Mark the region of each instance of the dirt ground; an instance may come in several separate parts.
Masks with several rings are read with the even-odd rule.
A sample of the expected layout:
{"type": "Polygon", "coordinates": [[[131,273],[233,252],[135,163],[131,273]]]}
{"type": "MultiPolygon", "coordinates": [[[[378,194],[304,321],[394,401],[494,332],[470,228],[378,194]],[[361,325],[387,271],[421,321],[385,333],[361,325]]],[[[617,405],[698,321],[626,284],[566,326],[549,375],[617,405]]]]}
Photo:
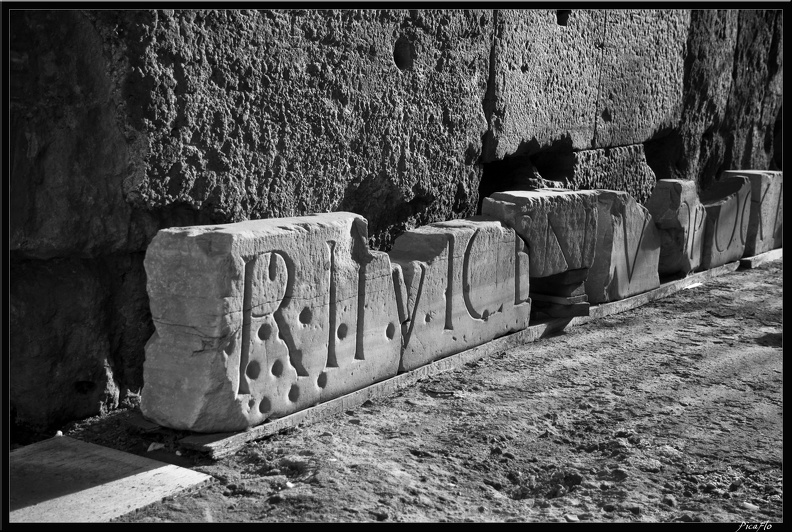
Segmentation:
{"type": "Polygon", "coordinates": [[[595,321],[427,379],[397,395],[367,403],[352,411],[249,444],[235,455],[216,461],[178,448],[176,440],[186,434],[166,430],[150,433],[138,433],[124,421],[129,409],[64,427],[66,435],[187,466],[214,476],[215,481],[118,519],[125,522],[444,521],[548,522],[557,521],[625,521],[780,522],[782,516],[782,260],[751,270],[729,273],[641,308],[595,321]],[[165,444],[162,450],[146,452],[152,442],[165,444]]]}

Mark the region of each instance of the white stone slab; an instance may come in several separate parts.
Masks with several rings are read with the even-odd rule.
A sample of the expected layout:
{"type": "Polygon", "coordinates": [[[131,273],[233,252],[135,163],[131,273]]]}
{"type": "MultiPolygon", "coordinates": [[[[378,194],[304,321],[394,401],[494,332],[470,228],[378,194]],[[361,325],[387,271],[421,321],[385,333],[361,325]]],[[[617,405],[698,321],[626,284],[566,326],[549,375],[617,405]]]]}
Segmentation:
{"type": "Polygon", "coordinates": [[[597,228],[597,191],[538,190],[498,192],[483,200],[482,214],[499,220],[512,229],[526,242],[530,259],[530,277],[545,277],[570,270],[589,268],[593,262],[597,228]]]}
{"type": "Polygon", "coordinates": [[[783,175],[781,171],[735,170],[724,172],[723,176],[744,176],[748,178],[751,184],[751,208],[746,238],[744,256],[755,256],[782,246],[783,208],[783,175]]]}
{"type": "Polygon", "coordinates": [[[438,359],[473,347],[508,333],[527,328],[530,315],[529,282],[529,257],[524,251],[524,244],[513,231],[497,220],[478,217],[469,219],[437,223],[408,231],[397,238],[390,254],[390,259],[401,267],[405,285],[408,321],[403,325],[404,347],[401,370],[411,370],[438,359]]]}
{"type": "Polygon", "coordinates": [[[367,243],[367,222],[357,214],[338,212],[303,217],[251,221],[225,225],[176,228],[160,231],[148,248],[145,264],[155,333],[147,345],[141,408],[146,417],[164,426],[203,432],[243,430],[272,418],[281,417],[397,374],[401,347],[397,306],[391,265],[387,254],[369,251],[367,243]]]}
{"type": "Polygon", "coordinates": [[[657,181],[651,196],[645,205],[659,230],[661,241],[661,249],[658,270],[661,275],[673,274],[679,272],[686,274],[699,268],[701,264],[705,227],[706,211],[698,197],[697,186],[694,181],[669,179],[657,181]]]}
{"type": "Polygon", "coordinates": [[[211,480],[211,476],[188,469],[66,437],[57,437],[20,448],[10,453],[10,522],[105,522],[211,480]]]}
{"type": "Polygon", "coordinates": [[[585,285],[590,304],[619,300],[654,289],[659,286],[658,265],[660,250],[660,235],[647,209],[639,204],[626,192],[603,190],[598,190],[597,200],[598,204],[597,242],[594,262],[590,269],[585,285]]]}
{"type": "Polygon", "coordinates": [[[701,199],[707,212],[706,227],[703,247],[702,264],[702,269],[708,269],[738,260],[744,255],[751,210],[751,184],[749,178],[741,175],[725,175],[701,194],[701,199]]]}

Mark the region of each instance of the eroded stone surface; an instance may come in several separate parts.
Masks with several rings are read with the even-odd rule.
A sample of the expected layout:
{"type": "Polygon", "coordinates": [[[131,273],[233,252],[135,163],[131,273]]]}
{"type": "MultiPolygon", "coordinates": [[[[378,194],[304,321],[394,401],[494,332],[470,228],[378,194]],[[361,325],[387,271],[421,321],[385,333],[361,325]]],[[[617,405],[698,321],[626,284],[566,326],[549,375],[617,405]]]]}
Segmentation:
{"type": "Polygon", "coordinates": [[[496,220],[483,217],[437,223],[408,231],[396,239],[389,258],[401,267],[406,290],[408,320],[403,324],[404,347],[401,370],[411,370],[443,357],[471,348],[508,333],[527,328],[530,314],[529,283],[529,259],[521,239],[515,236],[515,232],[496,220]]]}
{"type": "Polygon", "coordinates": [[[658,181],[646,206],[660,232],[661,246],[658,271],[661,275],[671,274],[679,272],[686,274],[700,267],[705,225],[706,211],[699,199],[696,184],[692,181],[670,179],[658,181]]]}
{"type": "Polygon", "coordinates": [[[366,221],[358,215],[341,212],[294,218],[250,221],[220,226],[187,227],[160,231],[150,246],[145,260],[152,314],[156,331],[147,345],[141,408],[145,416],[165,426],[202,432],[238,430],[261,423],[270,417],[280,417],[366,386],[397,373],[401,343],[391,264],[386,253],[368,251],[366,221]]]}
{"type": "Polygon", "coordinates": [[[627,193],[618,191],[598,190],[597,195],[598,218],[595,257],[585,284],[589,302],[593,304],[618,300],[659,287],[658,265],[660,250],[660,235],[647,209],[639,204],[627,193]]]}
{"type": "Polygon", "coordinates": [[[515,230],[527,244],[530,261],[530,277],[544,277],[571,270],[589,268],[593,261],[597,229],[597,191],[539,190],[498,192],[483,200],[482,214],[496,218],[515,230]]]}
{"type": "Polygon", "coordinates": [[[701,193],[701,200],[705,207],[707,214],[702,260],[702,269],[710,269],[737,260],[743,256],[747,237],[751,205],[751,183],[747,177],[740,175],[728,175],[723,177],[710,187],[701,193]]]}
{"type": "Polygon", "coordinates": [[[744,252],[745,256],[754,256],[782,246],[782,238],[783,218],[782,214],[783,204],[783,174],[779,171],[737,170],[724,172],[724,176],[738,175],[747,177],[751,184],[751,208],[744,252]]]}

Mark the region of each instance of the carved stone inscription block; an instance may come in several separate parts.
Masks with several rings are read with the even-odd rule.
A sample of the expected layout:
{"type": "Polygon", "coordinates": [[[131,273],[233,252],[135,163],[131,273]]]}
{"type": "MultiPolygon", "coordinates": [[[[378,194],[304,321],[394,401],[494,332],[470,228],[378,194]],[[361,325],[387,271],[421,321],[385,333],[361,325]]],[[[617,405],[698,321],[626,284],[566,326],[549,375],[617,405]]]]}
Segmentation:
{"type": "Polygon", "coordinates": [[[754,256],[782,246],[783,173],[779,171],[766,171],[740,170],[723,172],[724,177],[736,175],[748,177],[751,185],[751,205],[745,247],[744,256],[754,256]]]}
{"type": "Polygon", "coordinates": [[[481,214],[496,218],[513,229],[526,242],[530,259],[530,277],[546,277],[566,271],[589,268],[593,262],[597,229],[597,191],[538,190],[498,192],[483,200],[481,214]]]}
{"type": "Polygon", "coordinates": [[[658,272],[662,275],[672,274],[680,272],[686,274],[699,268],[701,264],[705,227],[706,211],[699,199],[695,181],[668,179],[658,180],[646,206],[660,232],[661,244],[658,272]]]}
{"type": "Polygon", "coordinates": [[[701,192],[701,199],[707,212],[706,227],[703,247],[702,264],[702,269],[710,269],[740,259],[744,254],[751,209],[751,184],[748,178],[742,175],[724,175],[708,189],[701,192]]]}
{"type": "Polygon", "coordinates": [[[660,236],[651,216],[646,208],[640,205],[626,192],[598,190],[597,202],[598,208],[597,234],[595,259],[585,284],[589,302],[593,304],[622,299],[659,287],[658,264],[660,253],[660,236]]]}
{"type": "Polygon", "coordinates": [[[149,246],[145,260],[151,309],[156,331],[147,345],[141,408],[145,416],[165,426],[202,432],[215,432],[241,430],[339,396],[397,374],[400,354],[399,312],[393,284],[394,272],[387,254],[368,250],[366,220],[356,214],[339,212],[304,217],[251,221],[228,225],[175,228],[160,231],[149,246]]]}
{"type": "Polygon", "coordinates": [[[501,222],[483,217],[437,223],[408,231],[397,238],[389,255],[392,262],[400,266],[407,300],[402,330],[404,346],[400,370],[411,370],[441,358],[476,346],[508,333],[527,328],[530,315],[529,280],[529,256],[525,253],[523,241],[501,222]]]}

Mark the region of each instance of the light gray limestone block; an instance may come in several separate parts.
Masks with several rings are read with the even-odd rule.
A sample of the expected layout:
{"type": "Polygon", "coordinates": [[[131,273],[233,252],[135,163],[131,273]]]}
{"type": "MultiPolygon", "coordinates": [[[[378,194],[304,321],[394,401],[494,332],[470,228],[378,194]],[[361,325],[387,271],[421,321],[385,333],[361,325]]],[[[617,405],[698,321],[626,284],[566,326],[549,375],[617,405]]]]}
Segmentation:
{"type": "Polygon", "coordinates": [[[529,280],[529,259],[521,239],[516,237],[515,232],[496,220],[483,217],[436,223],[408,231],[397,238],[389,255],[392,262],[400,266],[405,285],[407,318],[402,327],[404,348],[400,370],[410,370],[444,357],[479,345],[498,337],[527,327],[530,315],[529,280]]]}
{"type": "Polygon", "coordinates": [[[751,208],[745,246],[744,256],[754,256],[782,246],[782,240],[783,218],[782,214],[783,204],[783,175],[782,171],[733,170],[724,172],[724,177],[734,175],[744,176],[748,178],[751,184],[751,208]]]}
{"type": "Polygon", "coordinates": [[[598,217],[595,259],[585,283],[586,291],[590,303],[594,304],[622,299],[659,287],[658,265],[660,253],[660,235],[647,209],[638,203],[626,192],[606,190],[597,190],[598,217]]]}
{"type": "Polygon", "coordinates": [[[544,277],[571,270],[589,268],[593,262],[597,230],[597,192],[590,190],[577,191],[559,190],[497,192],[484,199],[481,214],[494,217],[513,229],[526,242],[530,259],[530,277],[544,277]]]}
{"type": "Polygon", "coordinates": [[[659,230],[661,241],[661,248],[658,269],[659,274],[664,275],[680,272],[687,274],[699,268],[701,263],[706,214],[706,210],[699,200],[696,183],[692,181],[671,179],[657,181],[651,196],[645,205],[659,230]]]}
{"type": "Polygon", "coordinates": [[[250,221],[226,225],[173,228],[160,231],[147,250],[145,262],[151,310],[156,330],[146,347],[141,408],[146,417],[166,427],[204,432],[238,431],[340,396],[397,374],[400,355],[399,315],[393,282],[393,270],[387,254],[368,250],[366,219],[353,213],[338,212],[302,217],[250,221]]]}
{"type": "Polygon", "coordinates": [[[744,255],[751,212],[751,182],[747,176],[731,174],[723,176],[711,186],[702,192],[700,196],[707,213],[702,260],[702,269],[710,269],[740,259],[744,255]]]}

